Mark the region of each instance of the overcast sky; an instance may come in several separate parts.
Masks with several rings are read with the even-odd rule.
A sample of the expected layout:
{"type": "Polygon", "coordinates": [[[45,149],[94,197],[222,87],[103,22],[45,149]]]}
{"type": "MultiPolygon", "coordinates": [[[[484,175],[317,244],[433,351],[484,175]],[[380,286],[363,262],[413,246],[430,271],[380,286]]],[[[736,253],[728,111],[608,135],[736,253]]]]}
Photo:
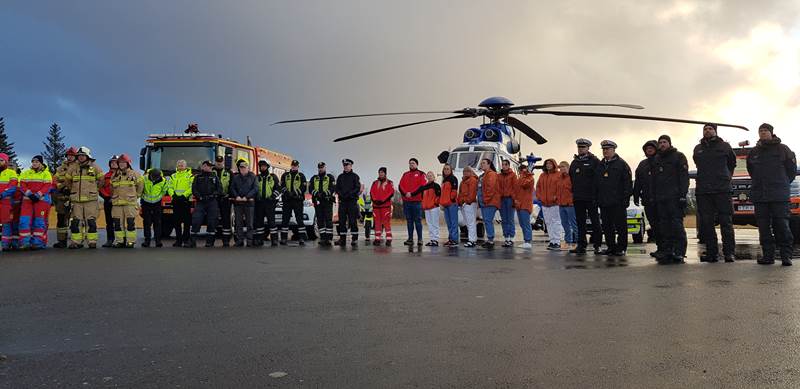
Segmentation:
{"type": "MultiPolygon", "coordinates": [[[[342,143],[331,143],[332,138],[402,121],[407,118],[343,120],[302,125],[268,126],[274,121],[307,116],[411,110],[457,109],[478,104],[485,96],[504,95],[518,104],[557,102],[598,102],[643,104],[647,109],[639,113],[738,123],[754,129],[750,134],[737,130],[721,130],[720,135],[733,143],[756,138],[755,129],[764,121],[772,123],[783,140],[796,150],[800,148],[800,3],[796,1],[482,1],[81,1],[5,1],[0,11],[0,113],[22,159],[39,152],[50,123],[59,122],[70,144],[91,146],[99,161],[122,151],[136,156],[147,133],[181,130],[190,122],[198,122],[201,128],[241,139],[250,134],[255,143],[296,156],[309,174],[320,159],[337,167],[341,157],[354,158],[356,171],[371,179],[379,165],[389,166],[391,177],[398,177],[409,156],[417,156],[425,169],[439,169],[434,156],[460,142],[464,129],[480,124],[477,118],[416,127],[342,143]]],[[[551,141],[542,147],[523,140],[523,152],[564,160],[572,157],[575,138],[614,139],[620,144],[620,152],[634,167],[640,158],[642,143],[663,133],[672,134],[675,145],[689,154],[701,135],[698,126],[606,119],[530,116],[521,118],[551,141]]]]}

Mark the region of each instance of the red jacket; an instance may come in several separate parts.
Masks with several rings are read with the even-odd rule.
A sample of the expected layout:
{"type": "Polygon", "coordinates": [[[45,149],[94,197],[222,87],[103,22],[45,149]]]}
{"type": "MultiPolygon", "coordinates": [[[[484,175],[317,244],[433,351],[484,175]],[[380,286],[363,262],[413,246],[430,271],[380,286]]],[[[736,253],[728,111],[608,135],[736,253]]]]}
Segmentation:
{"type": "Polygon", "coordinates": [[[405,193],[412,193],[427,183],[426,174],[419,170],[411,170],[404,173],[399,184],[399,189],[402,196],[403,202],[422,202],[422,193],[409,197],[405,197],[405,193]]]}
{"type": "Polygon", "coordinates": [[[497,208],[501,208],[501,200],[498,175],[495,171],[490,170],[483,174],[481,187],[484,206],[493,206],[497,208]]]}
{"type": "Polygon", "coordinates": [[[572,185],[570,176],[562,174],[561,175],[558,185],[558,206],[571,207],[575,204],[573,202],[572,189],[572,185]]]}
{"type": "Polygon", "coordinates": [[[506,170],[502,170],[498,175],[499,189],[501,197],[513,197],[515,191],[517,179],[517,175],[510,169],[506,170]]]}
{"type": "Polygon", "coordinates": [[[378,208],[383,209],[392,207],[392,199],[395,191],[392,180],[387,179],[383,182],[376,180],[373,182],[370,190],[370,197],[374,208],[378,208]]]}
{"type": "Polygon", "coordinates": [[[558,188],[561,177],[561,173],[556,170],[556,171],[550,173],[544,172],[540,175],[537,183],[536,184],[536,196],[541,202],[543,206],[549,207],[558,205],[558,188]]]}
{"type": "Polygon", "coordinates": [[[447,207],[453,204],[457,204],[458,190],[458,181],[456,177],[452,175],[444,177],[441,186],[440,206],[447,207]]]}
{"type": "Polygon", "coordinates": [[[436,182],[432,182],[425,186],[430,188],[428,188],[423,191],[423,195],[422,206],[423,210],[428,210],[438,208],[440,199],[441,191],[440,185],[435,183],[436,182]]]}
{"type": "Polygon", "coordinates": [[[477,177],[473,176],[469,176],[462,179],[461,185],[460,185],[458,193],[458,205],[471,204],[477,202],[477,191],[478,181],[477,177]]]}
{"type": "Polygon", "coordinates": [[[106,198],[111,198],[112,195],[111,190],[112,190],[111,179],[114,174],[114,170],[111,170],[104,175],[104,182],[103,186],[99,189],[99,193],[101,197],[106,198]]]}
{"type": "Polygon", "coordinates": [[[519,174],[517,181],[517,185],[515,189],[514,200],[514,207],[518,210],[527,210],[530,214],[533,209],[533,198],[534,178],[533,174],[526,170],[519,174]]]}

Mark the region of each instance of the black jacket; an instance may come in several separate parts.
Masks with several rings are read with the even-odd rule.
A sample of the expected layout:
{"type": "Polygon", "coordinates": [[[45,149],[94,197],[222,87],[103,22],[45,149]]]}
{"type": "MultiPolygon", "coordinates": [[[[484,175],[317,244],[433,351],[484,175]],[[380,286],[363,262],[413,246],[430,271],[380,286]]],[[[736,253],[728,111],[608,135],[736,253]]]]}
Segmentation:
{"type": "Polygon", "coordinates": [[[789,201],[790,195],[790,185],[794,180],[797,174],[797,164],[795,155],[788,146],[782,144],[780,138],[774,136],[772,141],[759,141],[755,147],[750,150],[747,159],[747,169],[752,179],[751,198],[753,202],[782,202],[789,201]]]}
{"type": "Polygon", "coordinates": [[[671,147],[664,151],[659,151],[654,160],[652,167],[652,190],[654,199],[659,202],[683,199],[685,200],[689,189],[688,163],[684,154],[680,152],[674,147],[671,147]]]}
{"type": "Polygon", "coordinates": [[[734,170],[736,166],[736,156],[730,145],[719,137],[715,137],[711,139],[702,139],[698,145],[694,148],[693,155],[693,159],[697,168],[696,188],[695,194],[710,194],[727,193],[731,192],[731,181],[734,170]]]}
{"type": "Polygon", "coordinates": [[[357,174],[351,171],[352,172],[342,172],[336,179],[336,193],[340,202],[349,201],[357,201],[361,188],[360,178],[357,174]]]}
{"type": "Polygon", "coordinates": [[[247,175],[238,174],[234,174],[231,179],[230,187],[229,191],[232,198],[241,197],[247,198],[249,200],[255,200],[258,192],[257,180],[256,175],[249,171],[247,175]]]}
{"type": "Polygon", "coordinates": [[[304,195],[307,190],[307,180],[303,173],[296,171],[298,172],[287,171],[281,177],[281,187],[285,190],[282,198],[284,201],[291,200],[300,200],[304,199],[304,195]],[[299,187],[295,188],[293,182],[297,181],[299,179],[299,187]]]}
{"type": "Polygon", "coordinates": [[[651,171],[655,156],[649,157],[641,161],[636,169],[633,190],[633,198],[635,203],[640,203],[645,206],[652,204],[654,200],[652,190],[652,180],[651,171]]]}
{"type": "Polygon", "coordinates": [[[581,201],[597,201],[596,174],[600,160],[589,152],[586,156],[575,155],[573,160],[570,165],[569,173],[572,183],[573,199],[581,201]]]}
{"type": "Polygon", "coordinates": [[[336,188],[336,180],[332,174],[326,174],[322,175],[318,174],[311,177],[308,186],[308,190],[312,197],[314,204],[318,204],[322,203],[327,204],[331,204],[335,202],[334,196],[336,188]],[[328,188],[326,192],[324,189],[324,181],[327,177],[328,183],[328,188]]]}
{"type": "Polygon", "coordinates": [[[203,201],[216,198],[222,195],[222,185],[217,175],[212,172],[207,173],[202,171],[194,177],[192,185],[192,193],[199,201],[203,201]]]}
{"type": "Polygon", "coordinates": [[[600,161],[595,171],[595,180],[597,191],[597,199],[599,207],[610,207],[621,206],[627,208],[632,194],[632,177],[631,170],[628,164],[617,155],[612,160],[608,161],[604,160],[600,161]]]}

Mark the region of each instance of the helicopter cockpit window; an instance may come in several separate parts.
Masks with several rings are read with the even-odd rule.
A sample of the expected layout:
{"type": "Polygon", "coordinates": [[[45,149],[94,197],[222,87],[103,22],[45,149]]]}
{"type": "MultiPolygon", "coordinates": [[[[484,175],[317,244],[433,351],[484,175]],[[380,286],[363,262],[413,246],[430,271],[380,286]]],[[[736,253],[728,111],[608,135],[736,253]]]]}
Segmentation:
{"type": "Polygon", "coordinates": [[[457,164],[453,165],[458,169],[462,169],[467,166],[474,168],[478,168],[481,159],[485,158],[495,162],[496,155],[492,152],[485,152],[467,152],[455,153],[451,154],[450,160],[451,164],[455,161],[453,159],[456,154],[458,157],[457,164]]]}

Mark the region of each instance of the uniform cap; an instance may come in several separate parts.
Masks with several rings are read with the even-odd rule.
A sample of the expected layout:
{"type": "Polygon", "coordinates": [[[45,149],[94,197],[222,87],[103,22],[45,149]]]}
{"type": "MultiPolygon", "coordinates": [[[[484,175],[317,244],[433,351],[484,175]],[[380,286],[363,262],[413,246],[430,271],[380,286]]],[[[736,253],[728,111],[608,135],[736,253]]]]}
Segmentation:
{"type": "Polygon", "coordinates": [[[613,141],[609,140],[603,140],[601,143],[601,147],[604,149],[608,148],[612,148],[616,149],[617,148],[617,144],[613,141]]]}
{"type": "Polygon", "coordinates": [[[342,164],[345,165],[352,165],[354,164],[353,160],[349,159],[350,158],[346,158],[342,160],[342,164]]]}
{"type": "Polygon", "coordinates": [[[592,146],[592,142],[589,140],[584,138],[580,138],[576,140],[576,145],[581,146],[591,147],[592,146]]]}

